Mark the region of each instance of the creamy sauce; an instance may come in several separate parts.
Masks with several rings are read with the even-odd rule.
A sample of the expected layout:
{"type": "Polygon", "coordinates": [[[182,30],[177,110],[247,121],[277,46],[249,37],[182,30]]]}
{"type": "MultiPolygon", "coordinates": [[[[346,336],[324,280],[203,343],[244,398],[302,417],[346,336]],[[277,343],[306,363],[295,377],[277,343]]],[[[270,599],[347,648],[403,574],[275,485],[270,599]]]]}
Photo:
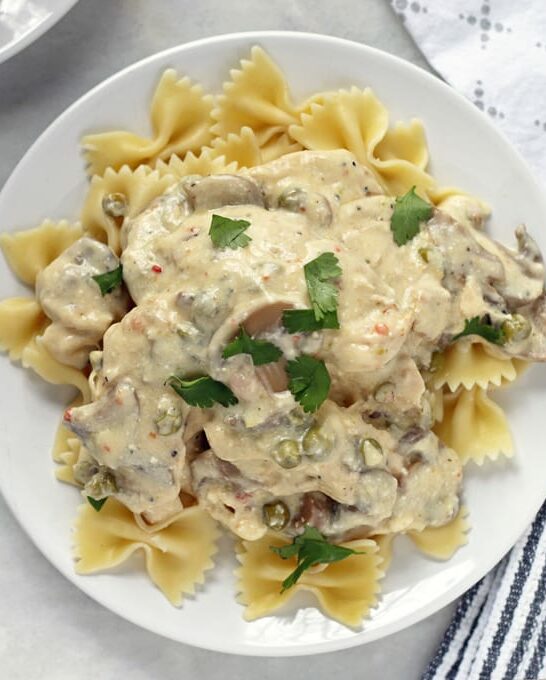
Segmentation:
{"type": "Polygon", "coordinates": [[[544,357],[543,262],[524,230],[519,232],[517,254],[498,245],[474,228],[482,223],[487,211],[475,202],[451,205],[453,216],[437,210],[412,241],[400,247],[394,243],[389,225],[395,200],[382,194],[376,180],[345,151],[296,153],[234,176],[187,178],[122,227],[124,281],[136,306],[105,333],[103,351],[92,353],[92,403],[71,411],[68,424],[81,439],[86,451],[75,473],[94,497],[115,496],[151,524],[163,522],[180,509],[179,492],[191,493],[216,518],[243,538],[257,539],[267,531],[268,507],[281,503],[285,515],[280,529],[290,534],[311,523],[328,536],[363,535],[444,525],[457,513],[462,472],[458,457],[432,434],[431,398],[421,375],[431,364],[431,357],[463,329],[465,318],[487,315],[499,323],[515,312],[525,317],[530,332],[497,350],[505,355],[544,357]],[[289,335],[279,322],[282,309],[310,307],[303,265],[325,252],[334,252],[341,267],[338,314],[341,329],[289,335]],[[315,414],[305,414],[287,388],[283,362],[304,353],[324,360],[332,381],[329,397],[315,414]],[[230,387],[240,403],[203,410],[188,406],[165,382],[174,374],[190,377],[206,374],[230,387]],[[248,354],[222,359],[222,352],[242,324],[252,337],[270,340],[283,350],[284,358],[275,365],[254,367],[248,354]],[[215,248],[209,235],[212,214],[249,222],[250,243],[241,249],[215,248]]]}
{"type": "Polygon", "coordinates": [[[115,270],[119,265],[118,259],[108,247],[88,237],[83,237],[72,245],[47,267],[38,274],[36,285],[36,294],[44,311],[51,320],[43,335],[43,343],[51,354],[62,363],[81,368],[88,363],[90,351],[97,349],[105,332],[112,323],[121,319],[127,310],[129,301],[124,289],[118,288],[103,297],[98,285],[91,277],[115,270]]]}

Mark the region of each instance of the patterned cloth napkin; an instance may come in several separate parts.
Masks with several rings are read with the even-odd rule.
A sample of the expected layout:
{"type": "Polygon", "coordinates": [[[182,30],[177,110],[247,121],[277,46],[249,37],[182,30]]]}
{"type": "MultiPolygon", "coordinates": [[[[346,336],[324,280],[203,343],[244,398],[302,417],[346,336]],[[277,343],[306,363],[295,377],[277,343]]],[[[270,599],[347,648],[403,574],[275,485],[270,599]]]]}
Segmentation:
{"type": "MultiPolygon", "coordinates": [[[[463,93],[495,121],[505,134],[519,149],[542,181],[546,185],[546,0],[389,0],[433,68],[448,82],[463,93]]],[[[499,565],[460,599],[453,619],[439,648],[424,675],[422,680],[546,680],[546,507],[545,503],[531,527],[499,565]]]]}
{"type": "Polygon", "coordinates": [[[433,68],[449,83],[464,94],[493,119],[524,156],[546,185],[546,0],[389,0],[433,68]]]}

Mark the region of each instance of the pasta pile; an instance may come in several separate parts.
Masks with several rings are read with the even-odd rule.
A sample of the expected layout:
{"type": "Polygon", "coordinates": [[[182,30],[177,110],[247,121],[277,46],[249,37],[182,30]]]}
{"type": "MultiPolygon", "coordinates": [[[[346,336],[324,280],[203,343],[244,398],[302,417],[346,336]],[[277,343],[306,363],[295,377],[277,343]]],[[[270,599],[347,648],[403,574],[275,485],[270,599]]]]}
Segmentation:
{"type": "MultiPolygon", "coordinates": [[[[283,73],[262,49],[255,47],[215,98],[186,77],[179,79],[174,69],[165,70],[156,88],[150,107],[151,137],[127,131],[106,132],[85,136],[82,141],[90,182],[78,223],[44,221],[37,229],[0,236],[5,257],[16,276],[32,289],[38,273],[84,233],[109,245],[116,254],[120,254],[120,220],[104,215],[102,199],[113,192],[125,194],[131,218],[180,178],[192,174],[228,173],[261,164],[300,149],[322,150],[347,149],[373,172],[388,194],[400,196],[416,185],[418,193],[439,206],[457,191],[439,187],[427,171],[428,153],[423,125],[417,120],[390,126],[388,111],[369,89],[352,88],[316,94],[302,102],[294,102],[283,73]]],[[[143,551],[149,577],[175,605],[204,581],[205,571],[212,567],[219,532],[213,520],[197,506],[186,507],[170,525],[158,529],[142,526],[124,506],[111,499],[98,514],[86,502],[79,508],[74,537],[78,573],[89,573],[117,566],[138,550],[143,551]]],[[[248,620],[279,610],[301,588],[313,594],[325,613],[347,625],[358,626],[376,603],[382,578],[389,563],[392,536],[350,541],[346,545],[365,553],[305,573],[297,586],[280,594],[280,584],[295,565],[279,559],[268,547],[287,543],[276,534],[257,541],[238,543],[237,589],[248,620]]],[[[442,355],[426,381],[435,394],[436,434],[464,460],[480,464],[501,454],[511,457],[513,446],[505,415],[490,397],[490,391],[514,380],[524,367],[521,361],[496,358],[484,344],[462,341],[453,345],[442,355]]],[[[78,404],[91,399],[86,374],[53,359],[39,341],[49,321],[34,297],[8,299],[0,303],[0,346],[14,359],[52,383],[74,385],[79,391],[78,404]]],[[[428,556],[447,560],[467,539],[467,512],[463,509],[450,525],[408,534],[415,546],[428,556]]],[[[60,425],[53,450],[58,479],[76,485],[72,471],[80,453],[80,442],[60,425]]]]}

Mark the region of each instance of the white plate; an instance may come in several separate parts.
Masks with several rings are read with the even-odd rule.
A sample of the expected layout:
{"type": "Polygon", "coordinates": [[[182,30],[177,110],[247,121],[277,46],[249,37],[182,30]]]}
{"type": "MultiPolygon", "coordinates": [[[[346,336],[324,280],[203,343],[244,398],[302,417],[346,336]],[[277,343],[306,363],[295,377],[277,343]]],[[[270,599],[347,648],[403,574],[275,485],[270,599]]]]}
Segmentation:
{"type": "Polygon", "coordinates": [[[0,0],[0,63],[8,59],[33,42],[60,20],[78,0],[0,0]]]}
{"type": "MultiPolygon", "coordinates": [[[[0,367],[0,479],[2,491],[20,523],[48,559],[87,594],[132,622],[175,640],[220,651],[259,655],[290,655],[323,652],[357,645],[385,636],[426,617],[459,596],[495,565],[529,524],[546,495],[546,464],[543,452],[542,424],[546,410],[546,368],[534,366],[516,386],[499,396],[508,411],[518,449],[514,461],[466,468],[465,500],[470,509],[473,527],[468,544],[447,564],[423,558],[405,539],[399,539],[380,605],[358,633],[323,617],[313,606],[249,623],[242,621],[242,608],[234,601],[233,558],[228,541],[203,590],[179,610],[172,607],[138,569],[123,569],[121,574],[81,577],[74,575],[70,551],[70,531],[79,497],[74,489],[56,482],[49,453],[56,425],[68,394],[46,386],[31,374],[2,360],[0,367]]],[[[267,32],[222,36],[177,47],[144,60],[105,81],[66,111],[36,142],[17,167],[0,196],[0,222],[14,229],[28,228],[45,217],[77,217],[86,185],[77,141],[84,132],[119,127],[146,132],[149,100],[162,69],[174,67],[216,91],[227,74],[256,42],[268,50],[287,75],[296,99],[320,90],[352,85],[371,86],[392,112],[393,119],[419,116],[425,121],[433,162],[433,171],[443,183],[458,184],[494,205],[493,235],[510,243],[515,225],[524,221],[546,252],[546,202],[525,163],[481,113],[442,82],[404,61],[359,44],[317,35],[267,32]]],[[[0,266],[1,296],[22,292],[3,262],[0,266]]]]}

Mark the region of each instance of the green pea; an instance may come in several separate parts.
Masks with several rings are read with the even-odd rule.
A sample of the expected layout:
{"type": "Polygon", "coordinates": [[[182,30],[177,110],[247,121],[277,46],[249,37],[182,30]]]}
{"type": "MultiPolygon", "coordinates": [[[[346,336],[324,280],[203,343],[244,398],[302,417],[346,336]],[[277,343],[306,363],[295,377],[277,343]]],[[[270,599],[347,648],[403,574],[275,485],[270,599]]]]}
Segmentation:
{"type": "Polygon", "coordinates": [[[85,490],[87,494],[95,499],[100,499],[117,492],[117,487],[116,480],[110,471],[101,470],[93,476],[85,486],[85,490]]]}
{"type": "Polygon", "coordinates": [[[372,467],[381,466],[384,462],[383,450],[379,442],[372,438],[364,438],[360,444],[360,452],[366,465],[372,467]]]}
{"type": "Polygon", "coordinates": [[[418,253],[421,258],[425,263],[429,263],[429,256],[430,252],[429,248],[423,247],[418,249],[418,253]]]}
{"type": "Polygon", "coordinates": [[[273,459],[282,467],[288,469],[296,467],[301,461],[301,455],[298,442],[294,440],[282,440],[275,448],[273,452],[273,459]]]}
{"type": "Polygon", "coordinates": [[[330,447],[330,442],[321,432],[319,427],[315,425],[309,428],[309,429],[303,438],[302,444],[305,455],[310,457],[319,459],[325,455],[330,447]]]}
{"type": "Polygon", "coordinates": [[[118,192],[114,192],[104,196],[102,202],[102,208],[104,213],[109,217],[116,218],[124,217],[127,213],[127,203],[125,195],[118,192]]]}
{"type": "Polygon", "coordinates": [[[167,436],[175,433],[182,426],[182,415],[180,410],[176,406],[171,406],[166,410],[161,411],[154,422],[158,433],[163,436],[167,436]]]}
{"type": "Polygon", "coordinates": [[[307,197],[307,193],[303,190],[299,188],[292,188],[284,191],[279,197],[278,202],[278,206],[292,212],[304,212],[306,207],[307,197]]]}
{"type": "Polygon", "coordinates": [[[288,508],[284,502],[280,500],[268,503],[263,506],[263,520],[266,525],[273,530],[279,531],[286,527],[290,518],[290,514],[288,508]]]}
{"type": "Polygon", "coordinates": [[[439,352],[434,352],[432,355],[429,370],[430,373],[434,373],[442,369],[445,363],[445,357],[443,353],[439,352]]]}
{"type": "Polygon", "coordinates": [[[511,317],[505,320],[502,325],[502,330],[508,342],[518,342],[525,339],[530,335],[532,328],[531,323],[526,318],[519,314],[513,314],[511,317]]]}

